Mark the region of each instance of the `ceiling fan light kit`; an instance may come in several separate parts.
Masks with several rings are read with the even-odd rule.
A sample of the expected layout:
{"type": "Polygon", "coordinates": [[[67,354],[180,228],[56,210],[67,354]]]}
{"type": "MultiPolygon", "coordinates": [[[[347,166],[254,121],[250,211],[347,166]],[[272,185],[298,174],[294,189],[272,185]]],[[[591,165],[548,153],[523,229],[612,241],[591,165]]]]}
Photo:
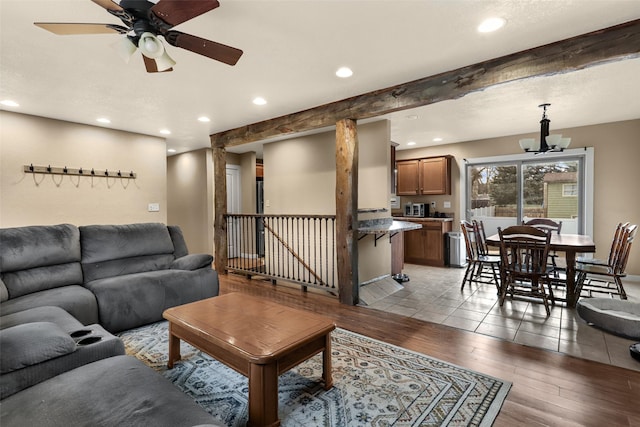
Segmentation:
{"type": "Polygon", "coordinates": [[[547,108],[552,104],[546,103],[539,105],[539,107],[543,108],[543,114],[541,122],[540,138],[537,142],[534,138],[523,138],[519,140],[519,144],[522,150],[526,152],[532,152],[536,154],[550,152],[561,152],[568,147],[571,141],[571,138],[565,137],[563,138],[561,134],[549,134],[549,127],[550,121],[546,115],[547,108]]]}
{"type": "Polygon", "coordinates": [[[235,65],[242,55],[244,51],[232,47],[178,31],[172,30],[173,27],[218,7],[220,3],[216,0],[161,0],[155,4],[145,0],[121,0],[119,4],[111,0],[91,0],[119,19],[126,26],[109,24],[53,23],[35,22],[37,26],[58,35],[89,34],[119,34],[125,36],[113,45],[117,53],[127,63],[137,49],[141,51],[146,69],[149,73],[171,71],[176,62],[169,56],[164,45],[158,36],[163,36],[170,45],[193,52],[230,65],[235,65]]]}
{"type": "Polygon", "coordinates": [[[137,46],[127,37],[124,37],[117,40],[112,46],[118,55],[123,59],[125,63],[129,63],[130,59],[137,50],[137,46]]]}

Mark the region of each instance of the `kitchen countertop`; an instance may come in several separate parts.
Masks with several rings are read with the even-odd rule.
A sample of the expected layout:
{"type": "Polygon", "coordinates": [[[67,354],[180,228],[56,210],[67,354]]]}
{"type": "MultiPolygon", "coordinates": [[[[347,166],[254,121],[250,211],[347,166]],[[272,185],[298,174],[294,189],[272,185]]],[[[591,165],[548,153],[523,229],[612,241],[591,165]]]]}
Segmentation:
{"type": "Polygon", "coordinates": [[[453,218],[449,217],[444,218],[434,217],[410,217],[398,216],[394,216],[393,218],[394,220],[403,221],[431,221],[448,222],[453,221],[453,218]]]}
{"type": "Polygon", "coordinates": [[[422,225],[411,222],[394,220],[389,221],[382,221],[377,223],[361,224],[358,228],[358,232],[365,234],[394,233],[396,232],[413,230],[422,228],[422,225]]]}

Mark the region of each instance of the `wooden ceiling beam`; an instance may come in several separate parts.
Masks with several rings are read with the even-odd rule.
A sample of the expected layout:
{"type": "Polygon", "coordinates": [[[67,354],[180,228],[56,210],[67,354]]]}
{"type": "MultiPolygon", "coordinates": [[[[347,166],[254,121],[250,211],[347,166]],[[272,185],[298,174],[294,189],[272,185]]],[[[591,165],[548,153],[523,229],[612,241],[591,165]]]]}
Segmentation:
{"type": "Polygon", "coordinates": [[[359,120],[376,117],[389,113],[423,106],[446,100],[456,99],[492,86],[529,78],[572,72],[601,64],[640,57],[640,19],[615,26],[461,68],[436,75],[405,83],[275,118],[210,135],[212,147],[229,147],[295,133],[310,131],[336,125],[339,120],[348,119],[359,120]]]}

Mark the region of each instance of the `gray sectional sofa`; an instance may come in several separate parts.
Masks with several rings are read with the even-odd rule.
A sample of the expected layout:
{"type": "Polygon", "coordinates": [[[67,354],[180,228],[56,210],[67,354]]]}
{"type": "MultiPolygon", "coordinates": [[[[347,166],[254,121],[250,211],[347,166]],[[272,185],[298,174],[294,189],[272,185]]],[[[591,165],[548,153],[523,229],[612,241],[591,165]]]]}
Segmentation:
{"type": "Polygon", "coordinates": [[[167,308],[218,295],[218,278],[211,266],[214,257],[206,254],[189,254],[179,227],[155,223],[77,226],[68,224],[0,229],[0,400],[0,425],[5,426],[44,425],[93,425],[108,426],[137,425],[172,426],[217,425],[212,417],[157,373],[132,357],[124,355],[124,345],[113,333],[162,320],[162,312],[167,308]]]}

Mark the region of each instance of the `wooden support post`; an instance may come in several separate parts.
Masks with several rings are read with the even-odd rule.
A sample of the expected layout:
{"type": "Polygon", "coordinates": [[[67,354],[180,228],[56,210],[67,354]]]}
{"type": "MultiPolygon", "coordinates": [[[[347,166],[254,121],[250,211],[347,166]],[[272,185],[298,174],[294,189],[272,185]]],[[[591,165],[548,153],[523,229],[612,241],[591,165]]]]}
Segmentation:
{"type": "Polygon", "coordinates": [[[356,121],[351,119],[344,119],[337,122],[336,127],[336,222],[337,270],[340,302],[349,305],[356,305],[359,301],[358,255],[357,240],[357,213],[358,191],[358,145],[356,121]]]}
{"type": "Polygon", "coordinates": [[[216,271],[220,274],[227,274],[226,268],[228,257],[227,222],[224,216],[227,212],[226,166],[226,149],[221,146],[214,145],[213,150],[214,176],[215,185],[214,190],[214,244],[215,256],[214,263],[216,271]]]}

